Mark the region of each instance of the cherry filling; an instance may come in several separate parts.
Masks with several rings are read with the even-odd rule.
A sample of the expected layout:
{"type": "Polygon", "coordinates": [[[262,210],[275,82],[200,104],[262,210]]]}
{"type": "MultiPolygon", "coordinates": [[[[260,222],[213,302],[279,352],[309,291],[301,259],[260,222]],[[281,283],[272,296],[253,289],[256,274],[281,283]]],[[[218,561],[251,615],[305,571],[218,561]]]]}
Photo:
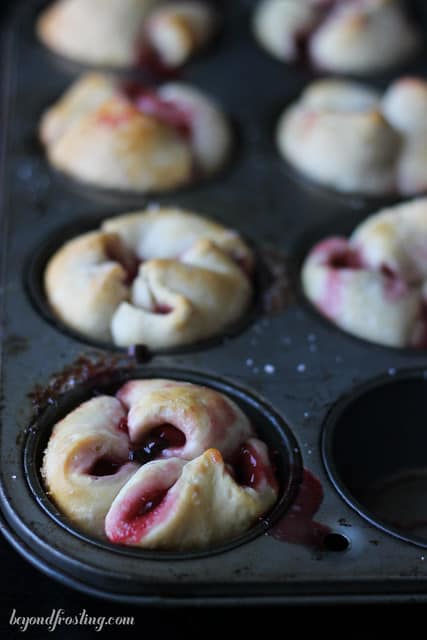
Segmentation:
{"type": "MultiPolygon", "coordinates": [[[[126,247],[123,244],[119,238],[109,238],[104,247],[105,258],[121,265],[125,273],[123,284],[130,287],[138,274],[140,265],[145,261],[139,258],[126,247]]],[[[174,308],[169,305],[156,302],[150,312],[151,313],[161,315],[166,315],[172,312],[174,308]]]]}
{"type": "Polygon", "coordinates": [[[158,426],[151,430],[149,434],[141,441],[133,446],[129,456],[129,460],[138,462],[144,464],[159,457],[165,449],[171,449],[182,448],[186,442],[186,438],[183,432],[172,425],[167,423],[158,426]]]}
{"type": "Polygon", "coordinates": [[[160,490],[147,496],[144,495],[139,497],[139,498],[133,506],[133,508],[128,515],[128,520],[135,520],[143,517],[160,505],[160,504],[164,499],[167,493],[167,490],[160,490]]]}
{"type": "Polygon", "coordinates": [[[136,65],[147,70],[153,74],[153,76],[170,77],[177,75],[177,68],[168,66],[163,60],[158,51],[145,39],[138,47],[136,56],[137,58],[136,65]]]}
{"type": "Polygon", "coordinates": [[[233,255],[232,254],[232,258],[235,263],[244,273],[248,278],[251,278],[253,270],[253,264],[251,258],[247,256],[233,255]]]}
{"type": "MultiPolygon", "coordinates": [[[[165,449],[171,449],[182,448],[186,442],[186,438],[183,432],[170,424],[166,423],[153,428],[150,432],[143,440],[136,444],[131,444],[127,460],[121,460],[106,456],[99,458],[93,462],[91,466],[86,472],[86,474],[99,477],[113,475],[127,462],[136,462],[144,464],[159,457],[165,449]]],[[[128,427],[127,418],[122,417],[117,426],[118,431],[128,434],[128,427]]]]}
{"type": "Polygon", "coordinates": [[[146,87],[138,83],[131,82],[122,85],[122,90],[125,95],[134,105],[137,109],[146,115],[151,116],[163,123],[172,127],[182,136],[186,138],[190,138],[192,134],[192,119],[190,114],[182,107],[174,102],[163,99],[153,90],[146,87]]]}
{"type": "Polygon", "coordinates": [[[87,472],[88,475],[99,477],[110,476],[116,474],[124,464],[123,460],[116,459],[107,457],[103,457],[96,460],[91,466],[87,472]]]}
{"type": "Polygon", "coordinates": [[[151,311],[152,313],[160,315],[166,315],[172,312],[173,308],[169,305],[156,303],[151,311]]]}
{"type": "Polygon", "coordinates": [[[120,513],[117,520],[108,532],[108,536],[111,541],[115,543],[138,543],[144,535],[156,522],[160,522],[162,518],[161,513],[167,504],[166,500],[169,488],[157,489],[153,489],[136,497],[128,497],[120,509],[120,513]]]}
{"type": "Polygon", "coordinates": [[[297,61],[308,65],[312,63],[310,52],[310,41],[315,33],[329,18],[332,11],[341,4],[341,0],[325,0],[325,2],[319,3],[315,8],[317,12],[317,16],[312,26],[297,31],[294,36],[294,42],[296,53],[296,57],[297,61]]]}
{"type": "Polygon", "coordinates": [[[386,264],[382,264],[380,268],[381,274],[385,277],[384,284],[384,288],[385,294],[388,299],[392,301],[397,300],[406,294],[408,290],[408,285],[390,266],[386,264]]]}
{"type": "Polygon", "coordinates": [[[392,278],[393,279],[397,277],[397,275],[393,269],[388,265],[386,264],[382,264],[380,268],[381,273],[388,278],[392,278]]]}
{"type": "Polygon", "coordinates": [[[350,247],[346,249],[340,250],[332,253],[328,260],[328,266],[334,269],[340,270],[341,269],[351,269],[355,270],[362,269],[364,265],[360,254],[358,251],[350,247]]]}
{"type": "Polygon", "coordinates": [[[134,254],[130,250],[126,248],[120,240],[111,238],[106,244],[105,249],[105,254],[107,259],[116,262],[121,265],[125,272],[124,283],[126,286],[130,286],[138,274],[139,267],[142,261],[134,254]]]}
{"type": "Polygon", "coordinates": [[[322,22],[324,21],[320,18],[312,28],[297,31],[294,37],[294,42],[296,53],[296,58],[298,62],[305,64],[310,64],[310,54],[309,45],[311,37],[314,31],[322,22]]]}
{"type": "Polygon", "coordinates": [[[246,443],[242,445],[235,458],[232,466],[234,479],[239,485],[257,489],[264,481],[274,488],[277,488],[277,483],[272,466],[264,461],[261,456],[252,445],[246,443]]]}

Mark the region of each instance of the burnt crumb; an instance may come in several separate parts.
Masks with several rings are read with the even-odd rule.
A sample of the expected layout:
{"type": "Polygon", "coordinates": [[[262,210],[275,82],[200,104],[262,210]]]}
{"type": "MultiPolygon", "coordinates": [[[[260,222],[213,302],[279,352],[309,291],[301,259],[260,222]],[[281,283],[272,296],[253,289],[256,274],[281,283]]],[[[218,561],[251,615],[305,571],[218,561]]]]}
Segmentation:
{"type": "Polygon", "coordinates": [[[145,364],[149,362],[153,358],[153,354],[147,346],[142,344],[133,345],[128,348],[128,355],[135,359],[136,363],[141,364],[145,364]]]}
{"type": "Polygon", "coordinates": [[[36,415],[48,406],[56,403],[58,396],[70,390],[75,386],[100,376],[114,373],[117,368],[122,368],[132,369],[136,364],[134,360],[130,360],[129,357],[122,354],[104,354],[100,352],[95,352],[79,356],[71,365],[67,365],[62,371],[53,374],[46,386],[36,385],[28,394],[33,406],[34,411],[36,415]]]}
{"type": "Polygon", "coordinates": [[[4,342],[6,353],[10,356],[17,355],[24,352],[28,351],[29,347],[29,343],[26,337],[15,334],[11,334],[6,338],[4,342]]]}
{"type": "Polygon", "coordinates": [[[375,546],[378,546],[379,544],[379,540],[369,540],[369,543],[375,546]]]}
{"type": "Polygon", "coordinates": [[[349,527],[353,526],[351,524],[347,522],[345,518],[340,518],[338,521],[339,525],[345,527],[349,527]]]}
{"type": "Polygon", "coordinates": [[[289,256],[273,246],[263,246],[259,252],[259,259],[261,264],[259,278],[259,288],[261,292],[261,303],[263,312],[273,315],[282,312],[295,302],[295,297],[292,285],[292,280],[289,256]]]}

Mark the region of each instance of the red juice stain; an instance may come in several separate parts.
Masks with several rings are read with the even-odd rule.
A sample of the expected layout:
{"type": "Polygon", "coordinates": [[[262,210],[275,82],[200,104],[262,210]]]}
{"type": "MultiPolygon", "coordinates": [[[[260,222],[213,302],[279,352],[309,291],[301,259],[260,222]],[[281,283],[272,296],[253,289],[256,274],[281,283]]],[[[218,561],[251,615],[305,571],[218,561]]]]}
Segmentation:
{"type": "Polygon", "coordinates": [[[115,128],[127,123],[130,121],[132,115],[129,111],[127,112],[119,113],[113,114],[115,113],[100,113],[98,119],[98,123],[105,126],[115,128]]]}
{"type": "Polygon", "coordinates": [[[320,309],[324,314],[326,316],[333,319],[338,315],[341,309],[343,288],[341,275],[340,275],[339,270],[331,269],[327,275],[327,279],[322,298],[319,300],[318,305],[320,309]]]}
{"type": "Polygon", "coordinates": [[[323,500],[323,489],[318,479],[308,470],[304,469],[303,476],[303,480],[300,486],[296,499],[284,517],[269,530],[268,534],[278,540],[294,544],[298,544],[317,549],[322,549],[325,536],[331,532],[330,528],[322,524],[317,522],[313,519],[323,500]]]}
{"type": "Polygon", "coordinates": [[[156,91],[140,83],[134,82],[122,83],[122,92],[133,104],[138,110],[148,116],[151,116],[159,121],[172,127],[181,135],[186,138],[191,137],[192,131],[192,120],[191,115],[181,106],[172,101],[161,98],[156,91]]]}
{"type": "Polygon", "coordinates": [[[405,295],[408,291],[408,285],[390,266],[386,264],[382,264],[380,268],[381,274],[385,277],[384,284],[384,290],[386,298],[391,301],[395,301],[398,300],[405,295]]]}
{"type": "Polygon", "coordinates": [[[36,415],[48,406],[56,403],[60,395],[72,389],[77,385],[96,379],[102,381],[103,377],[113,374],[118,368],[122,369],[131,370],[135,367],[135,362],[122,354],[109,354],[94,351],[89,354],[83,355],[77,358],[72,364],[65,367],[60,371],[53,374],[45,386],[36,384],[28,394],[28,396],[32,403],[34,411],[36,415]]]}
{"type": "Polygon", "coordinates": [[[118,431],[125,433],[127,435],[129,435],[127,418],[126,417],[122,417],[124,418],[121,418],[117,426],[118,431]]]}
{"type": "Polygon", "coordinates": [[[156,118],[162,122],[169,125],[179,132],[182,136],[187,138],[191,136],[192,130],[191,123],[191,119],[184,109],[172,101],[161,99],[155,92],[151,91],[142,94],[136,99],[134,103],[137,108],[145,114],[156,118]]]}
{"type": "Polygon", "coordinates": [[[348,245],[348,241],[340,238],[332,238],[321,243],[314,249],[313,254],[318,254],[322,264],[329,268],[322,298],[318,301],[318,305],[321,311],[328,317],[334,319],[340,312],[342,300],[343,286],[341,271],[347,271],[363,269],[364,266],[363,259],[359,251],[348,245]]]}

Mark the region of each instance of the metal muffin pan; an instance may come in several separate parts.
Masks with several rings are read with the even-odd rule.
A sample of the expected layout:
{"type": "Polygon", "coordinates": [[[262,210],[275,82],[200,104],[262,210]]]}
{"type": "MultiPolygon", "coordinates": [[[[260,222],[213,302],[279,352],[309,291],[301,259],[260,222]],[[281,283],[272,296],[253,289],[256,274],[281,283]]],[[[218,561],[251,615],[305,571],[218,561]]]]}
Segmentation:
{"type": "MultiPolygon", "coordinates": [[[[36,130],[41,112],[75,79],[77,69],[54,57],[34,40],[34,17],[44,2],[24,2],[10,21],[4,66],[1,179],[2,384],[0,470],[1,531],[25,558],[53,578],[82,591],[118,601],[145,604],[241,604],[361,602],[427,600],[427,566],[424,537],[402,536],[373,514],[341,462],[346,455],[359,471],[380,469],[400,430],[403,442],[416,421],[410,444],[418,453],[401,464],[423,468],[420,421],[425,413],[424,392],[427,353],[378,347],[353,337],[328,324],[304,299],[299,286],[299,266],[311,242],[328,233],[346,233],[385,202],[339,195],[296,178],[276,152],[273,134],[278,113],[315,75],[308,68],[283,66],[260,49],[252,38],[249,21],[255,2],[243,0],[223,4],[223,32],[214,44],[180,73],[182,80],[191,82],[215,96],[236,124],[239,145],[230,165],[218,177],[173,193],[145,197],[79,187],[50,169],[37,141],[36,130]],[[283,512],[261,523],[240,540],[202,554],[162,554],[110,548],[73,532],[39,489],[38,460],[52,421],[101,382],[92,380],[86,357],[95,360],[94,371],[109,385],[109,377],[159,374],[205,382],[229,393],[260,417],[260,433],[271,430],[273,445],[294,472],[293,481],[284,490],[283,512]],[[260,312],[230,336],[178,352],[151,354],[145,363],[107,348],[95,349],[47,320],[29,292],[29,268],[42,248],[66,226],[79,233],[81,219],[95,228],[101,218],[144,207],[147,203],[174,204],[208,216],[243,233],[261,253],[268,248],[285,255],[290,285],[283,308],[276,313],[260,312]],[[279,520],[296,514],[290,503],[301,477],[300,458],[306,471],[293,507],[316,487],[318,500],[307,509],[305,526],[324,532],[315,545],[309,535],[278,536],[279,520]],[[395,402],[401,393],[402,419],[393,423],[394,440],[385,436],[380,407],[389,393],[395,402]],[[364,422],[364,439],[358,438],[356,425],[350,421],[348,442],[345,436],[348,403],[356,403],[364,422]],[[35,416],[34,398],[48,401],[46,412],[35,416]],[[405,393],[403,380],[416,381],[417,391],[405,393]],[[381,391],[364,403],[362,399],[371,388],[381,391]],[[374,431],[379,420],[384,444],[374,431]],[[352,441],[358,459],[352,459],[352,441]]],[[[403,68],[404,73],[427,72],[427,56],[423,55],[403,68]]],[[[384,87],[393,78],[393,72],[366,79],[375,86],[384,87]]],[[[391,408],[384,411],[384,419],[391,420],[391,408]]],[[[395,464],[385,471],[400,472],[395,464]]],[[[375,476],[359,473],[361,480],[375,476]]]]}

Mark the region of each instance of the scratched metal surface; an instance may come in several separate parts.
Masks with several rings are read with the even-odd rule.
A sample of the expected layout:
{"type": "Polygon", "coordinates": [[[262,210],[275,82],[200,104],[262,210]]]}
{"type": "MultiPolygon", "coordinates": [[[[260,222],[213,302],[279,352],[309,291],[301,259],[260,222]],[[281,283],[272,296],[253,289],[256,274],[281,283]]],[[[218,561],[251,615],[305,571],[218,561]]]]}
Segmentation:
{"type": "MultiPolygon", "coordinates": [[[[109,194],[76,187],[51,171],[36,143],[36,126],[41,112],[75,78],[78,68],[60,63],[33,40],[33,23],[40,1],[25,3],[10,23],[5,70],[6,91],[2,133],[2,312],[3,316],[0,495],[5,534],[24,556],[54,578],[112,599],[155,604],[191,602],[301,602],[378,601],[386,599],[427,598],[427,567],[422,548],[400,541],[366,522],[340,497],[324,469],[320,446],[322,425],[331,407],[342,397],[376,376],[412,368],[427,368],[427,356],[373,346],[342,333],[317,316],[299,296],[280,314],[259,316],[236,336],[202,349],[154,357],[147,367],[165,367],[220,377],[261,398],[285,419],[298,443],[305,467],[321,480],[325,496],[315,519],[348,538],[350,546],[340,553],[281,542],[266,534],[226,552],[200,558],[163,561],[146,556],[139,560],[97,548],[61,528],[42,510],[30,493],[23,466],[24,435],[34,411],[28,396],[35,384],[47,384],[52,375],[91,349],[45,321],[30,301],[25,286],[25,269],[36,248],[61,226],[85,217],[87,223],[152,202],[172,203],[205,214],[246,234],[258,246],[269,244],[287,253],[296,269],[308,240],[327,232],[344,233],[377,208],[378,203],[333,194],[305,183],[289,173],[275,150],[272,135],[277,114],[314,76],[309,70],[281,66],[253,43],[248,21],[255,2],[241,0],[225,5],[223,34],[216,44],[182,72],[182,77],[214,95],[237,124],[239,147],[233,162],[218,178],[176,193],[148,198],[109,194]]],[[[406,73],[427,71],[425,55],[403,67],[406,73]]],[[[371,84],[384,88],[393,74],[371,77],[371,84]]]]}

